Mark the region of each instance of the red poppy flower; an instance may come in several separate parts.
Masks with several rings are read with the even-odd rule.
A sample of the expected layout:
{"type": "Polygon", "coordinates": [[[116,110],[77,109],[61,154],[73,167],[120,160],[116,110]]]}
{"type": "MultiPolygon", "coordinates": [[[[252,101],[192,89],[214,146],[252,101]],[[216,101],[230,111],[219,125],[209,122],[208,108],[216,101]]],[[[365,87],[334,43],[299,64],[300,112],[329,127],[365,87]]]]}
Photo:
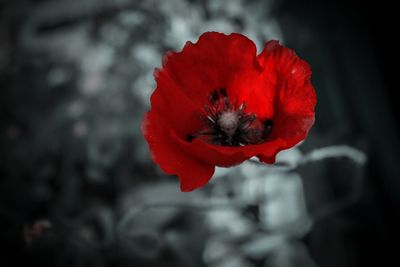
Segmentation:
{"type": "Polygon", "coordinates": [[[164,57],[162,68],[155,71],[157,86],[151,97],[151,109],[146,115],[142,124],[142,131],[149,145],[153,159],[165,173],[179,175],[182,191],[190,191],[206,184],[213,175],[215,166],[228,167],[239,164],[255,155],[261,162],[274,163],[276,154],[280,151],[291,147],[305,138],[314,121],[314,109],[316,102],[315,92],[310,82],[311,71],[309,65],[298,57],[293,51],[280,45],[278,41],[270,41],[266,43],[263,51],[257,56],[255,44],[245,36],[235,33],[228,35],[215,32],[203,33],[196,44],[188,42],[181,52],[170,52],[164,57]]]}

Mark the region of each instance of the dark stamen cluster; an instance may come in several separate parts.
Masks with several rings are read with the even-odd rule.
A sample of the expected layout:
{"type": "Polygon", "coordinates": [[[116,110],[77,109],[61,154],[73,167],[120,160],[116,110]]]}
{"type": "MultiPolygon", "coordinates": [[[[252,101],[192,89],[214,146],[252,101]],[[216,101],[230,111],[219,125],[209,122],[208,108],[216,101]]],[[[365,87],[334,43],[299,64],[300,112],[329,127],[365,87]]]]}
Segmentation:
{"type": "Polygon", "coordinates": [[[225,146],[242,146],[252,144],[258,144],[264,142],[272,126],[272,120],[261,121],[257,119],[255,114],[245,112],[246,104],[242,103],[238,106],[236,100],[233,104],[228,96],[225,88],[212,91],[209,97],[209,103],[204,107],[204,111],[200,117],[207,127],[198,133],[188,135],[188,141],[191,141],[196,138],[201,138],[213,144],[225,146]]]}

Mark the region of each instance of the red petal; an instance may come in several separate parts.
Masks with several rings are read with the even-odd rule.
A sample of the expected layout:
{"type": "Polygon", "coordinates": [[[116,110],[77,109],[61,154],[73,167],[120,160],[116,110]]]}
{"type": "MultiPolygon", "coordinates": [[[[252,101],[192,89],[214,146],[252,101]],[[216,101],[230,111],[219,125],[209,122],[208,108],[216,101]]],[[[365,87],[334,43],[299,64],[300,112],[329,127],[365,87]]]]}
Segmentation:
{"type": "Polygon", "coordinates": [[[188,133],[192,133],[198,131],[198,129],[202,127],[202,123],[198,115],[200,108],[179,89],[171,79],[168,73],[164,70],[156,70],[154,75],[157,83],[157,87],[151,97],[151,105],[153,110],[158,112],[158,114],[162,114],[162,119],[170,128],[174,128],[181,138],[185,139],[188,133]]]}
{"type": "Polygon", "coordinates": [[[262,120],[271,119],[274,113],[273,103],[275,91],[275,83],[276,75],[268,70],[260,71],[253,68],[246,71],[241,72],[240,75],[234,76],[228,85],[230,95],[231,99],[237,100],[238,104],[242,103],[246,103],[246,112],[256,114],[258,119],[262,120]]]}
{"type": "Polygon", "coordinates": [[[178,145],[174,142],[174,138],[171,138],[169,128],[165,124],[162,116],[155,111],[152,110],[146,114],[141,128],[142,132],[150,147],[152,158],[161,168],[165,173],[179,176],[182,191],[191,191],[206,184],[212,176],[214,172],[214,165],[202,162],[181,150],[178,145]]]}
{"type": "MultiPolygon", "coordinates": [[[[274,69],[277,75],[276,86],[276,91],[274,101],[274,107],[275,111],[272,130],[270,135],[270,139],[274,139],[281,138],[285,140],[285,145],[283,149],[291,147],[305,138],[314,121],[314,110],[316,103],[316,95],[313,87],[310,82],[311,74],[311,69],[307,62],[302,60],[291,50],[282,46],[276,41],[271,41],[266,43],[264,50],[258,57],[260,64],[266,69],[274,69]]],[[[269,156],[259,158],[265,162],[269,156]]]]}
{"type": "Polygon", "coordinates": [[[180,139],[176,134],[171,134],[177,144],[179,144],[180,148],[190,154],[194,158],[196,158],[200,161],[222,167],[228,167],[236,165],[255,156],[263,157],[267,163],[274,163],[276,154],[287,145],[283,139],[277,139],[257,145],[235,146],[220,146],[207,143],[200,139],[196,139],[191,142],[187,142],[180,139]]]}
{"type": "Polygon", "coordinates": [[[229,35],[215,32],[208,32],[203,34],[195,44],[188,42],[180,53],[169,53],[165,58],[163,66],[164,70],[170,75],[171,79],[182,92],[191,100],[196,102],[198,106],[202,108],[207,101],[211,91],[230,85],[232,80],[241,72],[256,69],[260,70],[256,56],[256,48],[254,43],[246,37],[240,34],[233,33],[229,35]]]}

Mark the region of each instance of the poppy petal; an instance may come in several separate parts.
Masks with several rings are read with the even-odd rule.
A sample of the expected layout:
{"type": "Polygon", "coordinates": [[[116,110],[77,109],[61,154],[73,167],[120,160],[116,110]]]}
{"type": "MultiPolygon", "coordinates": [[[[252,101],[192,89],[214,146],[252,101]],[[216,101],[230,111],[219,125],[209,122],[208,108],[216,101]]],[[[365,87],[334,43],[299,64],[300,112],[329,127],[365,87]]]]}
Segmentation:
{"type": "Polygon", "coordinates": [[[163,119],[156,111],[151,111],[147,113],[141,126],[144,136],[149,144],[151,154],[153,161],[157,163],[166,174],[177,175],[180,179],[181,191],[191,191],[206,184],[212,176],[215,168],[214,165],[202,162],[181,150],[173,141],[174,139],[170,137],[169,129],[163,124],[163,119]]]}
{"type": "Polygon", "coordinates": [[[198,119],[199,107],[194,104],[174,83],[169,75],[164,69],[154,71],[154,75],[157,83],[157,87],[154,91],[151,97],[151,105],[153,110],[158,112],[158,114],[162,114],[162,120],[172,128],[175,129],[181,138],[185,139],[187,134],[196,131],[202,127],[202,122],[198,119]],[[186,123],[190,121],[192,123],[186,123]]]}
{"type": "Polygon", "coordinates": [[[258,71],[253,68],[242,72],[232,78],[228,85],[230,97],[240,103],[246,103],[246,112],[257,114],[257,118],[262,120],[271,119],[274,113],[274,108],[273,104],[275,92],[275,83],[276,75],[269,70],[258,71]]]}
{"type": "MultiPolygon", "coordinates": [[[[286,142],[285,146],[281,149],[289,148],[304,139],[314,122],[314,110],[316,102],[316,95],[310,80],[311,78],[311,71],[310,66],[296,55],[294,51],[280,45],[278,41],[271,41],[266,43],[264,50],[258,57],[260,64],[265,68],[271,68],[275,70],[277,78],[276,83],[276,91],[274,101],[274,108],[275,112],[272,130],[270,134],[270,139],[283,138],[286,142]]],[[[261,157],[262,161],[265,158],[261,157]]]]}
{"type": "Polygon", "coordinates": [[[197,103],[198,107],[203,107],[208,99],[210,92],[217,89],[226,87],[232,79],[240,72],[255,68],[260,69],[256,56],[256,47],[254,43],[246,37],[240,34],[233,33],[229,35],[216,32],[208,32],[203,34],[195,44],[188,41],[182,51],[177,53],[170,52],[165,56],[163,67],[168,73],[179,89],[183,91],[188,98],[197,103]]]}
{"type": "Polygon", "coordinates": [[[256,145],[236,146],[220,146],[211,144],[199,139],[193,140],[192,142],[188,142],[181,139],[176,135],[172,134],[171,136],[175,139],[175,141],[181,148],[183,150],[187,152],[194,158],[196,158],[200,161],[222,167],[228,167],[236,165],[255,156],[264,158],[264,162],[273,163],[276,155],[282,148],[286,146],[286,141],[282,139],[277,139],[256,145]]]}

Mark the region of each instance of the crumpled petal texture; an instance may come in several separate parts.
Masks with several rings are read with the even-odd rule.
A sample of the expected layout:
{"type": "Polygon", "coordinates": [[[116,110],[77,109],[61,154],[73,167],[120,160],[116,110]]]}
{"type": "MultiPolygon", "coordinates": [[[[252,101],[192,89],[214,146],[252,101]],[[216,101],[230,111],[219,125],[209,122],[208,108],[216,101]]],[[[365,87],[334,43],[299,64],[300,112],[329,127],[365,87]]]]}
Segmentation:
{"type": "Polygon", "coordinates": [[[165,173],[179,176],[182,191],[191,191],[204,185],[210,180],[214,172],[215,166],[228,167],[236,165],[256,155],[264,163],[274,163],[276,155],[279,151],[289,148],[306,138],[307,134],[314,122],[314,110],[316,103],[316,94],[310,81],[311,75],[311,67],[291,50],[274,41],[267,42],[262,52],[257,56],[255,44],[245,36],[235,33],[228,35],[215,32],[203,33],[196,44],[188,42],[181,52],[168,52],[164,58],[162,68],[156,70],[154,75],[157,83],[157,87],[151,97],[151,109],[146,115],[142,124],[142,132],[149,145],[152,157],[165,173]],[[260,119],[273,121],[273,125],[267,139],[261,144],[238,146],[226,146],[211,144],[199,138],[189,142],[186,135],[198,131],[204,124],[199,118],[199,114],[207,103],[211,92],[219,88],[226,88],[227,95],[238,103],[246,103],[246,111],[253,113],[260,119]]]}

